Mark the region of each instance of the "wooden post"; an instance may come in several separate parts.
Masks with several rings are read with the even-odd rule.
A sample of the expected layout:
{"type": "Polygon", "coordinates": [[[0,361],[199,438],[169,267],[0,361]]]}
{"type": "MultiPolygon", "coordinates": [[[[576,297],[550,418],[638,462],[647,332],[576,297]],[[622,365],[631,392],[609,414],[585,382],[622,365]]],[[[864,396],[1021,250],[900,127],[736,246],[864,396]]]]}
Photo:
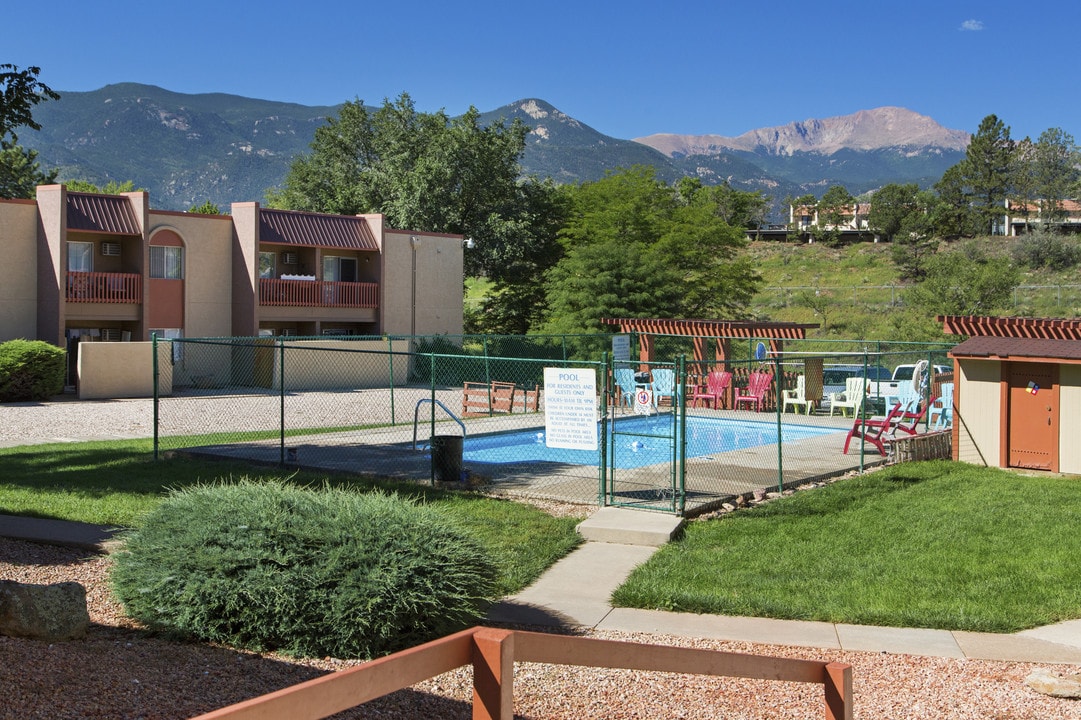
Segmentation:
{"type": "Polygon", "coordinates": [[[839,663],[830,663],[825,666],[823,680],[825,703],[825,714],[826,720],[852,720],[854,700],[853,695],[853,677],[851,665],[839,663]]]}
{"type": "Polygon", "coordinates": [[[514,631],[482,628],[473,635],[474,647],[473,659],[474,679],[473,720],[513,720],[514,631]]]}

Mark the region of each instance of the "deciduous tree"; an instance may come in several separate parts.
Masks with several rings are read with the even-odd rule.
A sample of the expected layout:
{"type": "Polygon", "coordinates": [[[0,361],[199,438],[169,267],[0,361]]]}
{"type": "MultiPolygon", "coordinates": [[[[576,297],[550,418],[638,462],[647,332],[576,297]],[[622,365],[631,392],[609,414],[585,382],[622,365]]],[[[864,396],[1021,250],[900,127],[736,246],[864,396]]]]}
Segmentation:
{"type": "Polygon", "coordinates": [[[666,317],[679,318],[741,316],[761,280],[748,261],[738,255],[746,242],[743,232],[720,219],[716,201],[704,187],[689,192],[685,183],[681,192],[657,179],[652,168],[635,167],[571,190],[569,219],[559,236],[565,254],[548,275],[548,321],[543,330],[559,333],[599,332],[608,329],[599,322],[604,317],[666,317]]]}
{"type": "Polygon", "coordinates": [[[506,256],[517,252],[514,246],[532,241],[536,233],[523,227],[533,219],[529,210],[538,190],[522,188],[531,181],[519,181],[519,163],[528,129],[518,119],[508,125],[501,121],[482,126],[478,110],[472,107],[463,115],[452,119],[442,111],[431,113],[418,112],[408,94],[403,93],[395,102],[386,101],[372,112],[359,100],[345,104],[338,115],[316,130],[311,154],[295,159],[280,191],[268,191],[268,202],[272,207],[342,214],[380,212],[395,227],[460,234],[473,238],[477,247],[466,256],[467,272],[499,275],[506,256]]]}
{"type": "Polygon", "coordinates": [[[31,66],[21,70],[13,64],[0,64],[0,198],[29,198],[33,196],[37,185],[51,183],[56,179],[57,171],[42,171],[35,151],[26,149],[19,145],[16,130],[22,126],[37,130],[41,127],[33,118],[32,112],[35,105],[49,99],[58,99],[59,95],[38,79],[40,68],[31,66]]]}

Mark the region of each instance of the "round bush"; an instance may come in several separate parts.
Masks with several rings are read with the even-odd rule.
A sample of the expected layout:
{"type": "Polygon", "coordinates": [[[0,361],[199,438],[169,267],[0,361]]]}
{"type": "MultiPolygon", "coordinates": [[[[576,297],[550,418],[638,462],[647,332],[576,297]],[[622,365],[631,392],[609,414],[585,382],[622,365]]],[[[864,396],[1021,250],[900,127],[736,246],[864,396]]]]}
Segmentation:
{"type": "Polygon", "coordinates": [[[174,635],[255,650],[277,650],[289,655],[313,657],[370,658],[410,647],[467,627],[483,616],[494,594],[496,569],[483,548],[431,508],[387,494],[360,494],[334,489],[312,490],[276,483],[244,482],[197,487],[174,492],[126,540],[123,550],[116,555],[111,578],[114,589],[129,614],[150,627],[174,635]]]}
{"type": "Polygon", "coordinates": [[[63,349],[43,341],[29,341],[22,338],[0,343],[0,402],[44,400],[63,392],[65,374],[66,354],[63,349]]]}

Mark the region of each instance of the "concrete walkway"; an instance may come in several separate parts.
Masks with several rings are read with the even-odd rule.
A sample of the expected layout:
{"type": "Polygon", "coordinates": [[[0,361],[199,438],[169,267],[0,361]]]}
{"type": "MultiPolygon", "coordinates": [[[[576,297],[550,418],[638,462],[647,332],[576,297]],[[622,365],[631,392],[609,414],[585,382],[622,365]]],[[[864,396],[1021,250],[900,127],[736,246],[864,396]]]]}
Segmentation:
{"type": "MultiPolygon", "coordinates": [[[[588,628],[819,648],[1019,662],[1081,664],[1081,619],[1010,634],[999,634],[869,626],[612,608],[608,599],[629,573],[679,532],[682,520],[673,516],[614,508],[602,508],[578,526],[586,542],[553,566],[531,586],[493,605],[487,619],[495,623],[566,628],[588,628]]],[[[0,536],[108,551],[114,530],[90,524],[0,515],[0,536]]]]}
{"type": "Polygon", "coordinates": [[[911,628],[898,628],[642,610],[610,607],[609,598],[632,570],[648,559],[664,541],[658,541],[667,532],[668,538],[678,533],[680,518],[614,508],[601,508],[578,527],[587,542],[553,566],[532,585],[494,605],[487,619],[500,623],[637,632],[806,647],[1004,661],[1081,664],[1081,619],[1011,634],[998,634],[911,628]]]}

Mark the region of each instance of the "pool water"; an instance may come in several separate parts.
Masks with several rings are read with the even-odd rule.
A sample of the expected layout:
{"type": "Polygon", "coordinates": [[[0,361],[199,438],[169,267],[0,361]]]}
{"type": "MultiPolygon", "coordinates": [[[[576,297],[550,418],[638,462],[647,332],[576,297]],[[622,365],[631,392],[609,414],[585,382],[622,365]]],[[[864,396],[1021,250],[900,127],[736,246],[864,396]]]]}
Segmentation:
{"type": "MultiPolygon", "coordinates": [[[[550,448],[545,444],[543,427],[523,431],[466,437],[463,448],[464,462],[501,464],[514,463],[547,462],[596,466],[599,462],[599,451],[550,448]]],[[[687,457],[699,457],[777,443],[777,423],[688,416],[686,421],[687,457]]],[[[673,415],[646,416],[617,420],[614,437],[614,466],[618,468],[634,468],[670,461],[673,456],[673,415]]],[[[837,429],[794,424],[781,424],[782,442],[791,442],[841,432],[837,429]]]]}

